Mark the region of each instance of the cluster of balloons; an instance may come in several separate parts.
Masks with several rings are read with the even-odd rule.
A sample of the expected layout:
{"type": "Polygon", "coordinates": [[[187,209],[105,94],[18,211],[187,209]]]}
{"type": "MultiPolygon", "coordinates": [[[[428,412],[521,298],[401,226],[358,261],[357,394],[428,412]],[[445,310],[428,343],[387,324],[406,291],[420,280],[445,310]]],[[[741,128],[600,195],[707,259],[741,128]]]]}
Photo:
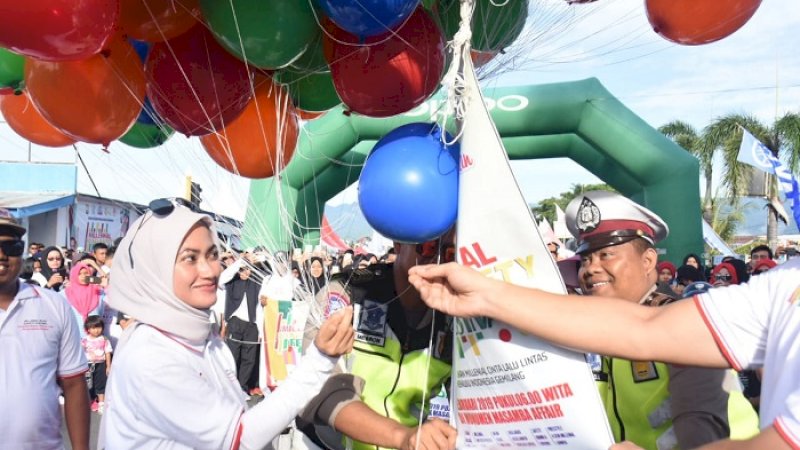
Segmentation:
{"type": "MultiPolygon", "coordinates": [[[[457,218],[459,158],[460,148],[458,144],[448,145],[443,144],[443,130],[436,124],[424,123],[411,123],[394,129],[377,142],[367,159],[360,175],[358,197],[360,208],[368,222],[376,231],[397,242],[418,243],[429,241],[443,234],[452,227],[457,218]]],[[[451,142],[453,138],[445,133],[445,142],[451,142]]]]}
{"type": "MultiPolygon", "coordinates": [[[[0,109],[9,125],[20,135],[37,144],[59,146],[78,141],[106,145],[116,140],[141,148],[160,146],[175,132],[199,137],[210,156],[228,170],[253,178],[271,177],[290,157],[297,139],[299,119],[309,120],[342,103],[348,111],[373,117],[386,117],[404,113],[421,104],[438,89],[447,61],[445,49],[460,25],[460,0],[61,0],[0,0],[0,109]]],[[[698,44],[720,39],[744,24],[756,10],[761,0],[646,0],[647,14],[657,33],[682,44],[698,44]]],[[[526,24],[528,0],[477,0],[472,21],[473,60],[484,64],[517,39],[526,24]]],[[[589,0],[567,0],[576,4],[589,0]]]]}
{"type": "MultiPolygon", "coordinates": [[[[30,0],[26,2],[0,0],[0,107],[8,123],[20,135],[39,145],[64,146],[78,141],[106,145],[115,140],[140,148],[160,146],[175,132],[198,137],[213,160],[234,173],[253,178],[271,177],[291,156],[297,140],[299,119],[309,120],[342,103],[348,111],[379,118],[403,113],[419,105],[438,89],[445,67],[445,44],[458,28],[459,0],[225,0],[30,0]]],[[[474,26],[476,59],[487,61],[517,38],[524,25],[528,0],[478,0],[474,26]]]]}

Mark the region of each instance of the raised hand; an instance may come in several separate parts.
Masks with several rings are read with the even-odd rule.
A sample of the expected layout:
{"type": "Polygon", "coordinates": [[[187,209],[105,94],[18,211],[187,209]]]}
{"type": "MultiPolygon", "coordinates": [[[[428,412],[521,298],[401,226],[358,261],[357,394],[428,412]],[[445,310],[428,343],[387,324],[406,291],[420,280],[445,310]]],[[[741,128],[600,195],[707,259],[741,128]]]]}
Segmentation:
{"type": "Polygon", "coordinates": [[[432,419],[427,421],[419,427],[411,428],[407,434],[400,450],[450,450],[455,449],[457,434],[456,430],[447,423],[439,419],[432,419]]]}
{"type": "Polygon", "coordinates": [[[423,301],[430,307],[450,315],[464,317],[482,316],[487,306],[489,296],[496,294],[496,290],[501,286],[501,282],[490,279],[471,269],[454,263],[449,264],[416,266],[409,270],[409,282],[418,290],[423,301]]]}
{"type": "Polygon", "coordinates": [[[354,332],[352,323],[353,317],[353,306],[349,306],[335,313],[325,320],[319,330],[315,339],[315,345],[324,354],[334,357],[343,355],[351,351],[354,343],[354,332]]]}

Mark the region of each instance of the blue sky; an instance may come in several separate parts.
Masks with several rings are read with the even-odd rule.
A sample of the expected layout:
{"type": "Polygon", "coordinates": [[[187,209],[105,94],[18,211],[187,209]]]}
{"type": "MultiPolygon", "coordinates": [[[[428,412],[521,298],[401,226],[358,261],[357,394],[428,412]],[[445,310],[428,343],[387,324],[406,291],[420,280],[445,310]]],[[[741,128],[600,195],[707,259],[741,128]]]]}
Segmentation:
{"type": "MultiPolygon", "coordinates": [[[[537,0],[532,2],[528,26],[519,41],[498,62],[503,73],[487,78],[486,85],[517,85],[547,83],[596,77],[620,100],[655,128],[673,119],[682,119],[701,129],[717,116],[732,113],[753,113],[767,123],[785,111],[800,111],[800,3],[796,0],[765,0],[751,21],[735,34],[719,42],[699,47],[678,46],[661,38],[650,29],[641,0],[600,0],[592,4],[567,6],[565,0],[537,0]]],[[[106,155],[98,146],[81,144],[78,148],[102,196],[144,203],[154,198],[181,195],[184,174],[190,173],[204,188],[204,207],[239,218],[243,216],[248,190],[248,182],[229,174],[211,163],[197,140],[176,136],[160,148],[141,150],[114,143],[106,155]]],[[[534,202],[569,189],[571,184],[599,182],[592,175],[568,160],[512,162],[517,178],[528,201],[534,202]]],[[[10,130],[4,123],[0,123],[0,160],[28,160],[29,145],[10,130]]],[[[76,156],[72,148],[54,149],[31,146],[30,160],[73,162],[76,156]]],[[[85,172],[79,168],[79,192],[96,193],[85,172]]],[[[354,201],[352,193],[343,197],[343,201],[354,201]]]]}

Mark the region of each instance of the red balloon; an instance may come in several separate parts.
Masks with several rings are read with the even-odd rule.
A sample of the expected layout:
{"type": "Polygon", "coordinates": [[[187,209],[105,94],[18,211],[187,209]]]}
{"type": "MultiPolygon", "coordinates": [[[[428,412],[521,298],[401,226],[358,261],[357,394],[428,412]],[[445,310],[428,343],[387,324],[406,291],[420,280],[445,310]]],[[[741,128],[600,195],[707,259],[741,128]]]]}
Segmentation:
{"type": "Polygon", "coordinates": [[[683,45],[698,45],[710,43],[726,37],[741,28],[754,14],[760,5],[762,0],[646,0],[646,9],[649,22],[655,31],[667,40],[683,45]]]}
{"type": "Polygon", "coordinates": [[[359,44],[359,38],[344,31],[333,25],[329,25],[333,37],[325,36],[325,54],[330,66],[335,88],[343,102],[350,110],[367,116],[386,117],[406,112],[423,103],[438,87],[443,73],[445,57],[445,41],[441,30],[424,8],[418,7],[406,22],[392,34],[368,38],[363,45],[359,44]]]}
{"type": "Polygon", "coordinates": [[[61,61],[85,59],[101,51],[110,40],[118,23],[119,13],[119,0],[0,0],[0,46],[21,54],[48,61],[61,61]]]}
{"type": "Polygon", "coordinates": [[[199,0],[120,0],[121,11],[120,20],[120,26],[127,35],[132,38],[152,42],[159,42],[173,38],[185,32],[198,23],[200,13],[199,0]]]}
{"type": "Polygon", "coordinates": [[[156,112],[172,127],[177,131],[190,136],[200,136],[220,130],[239,116],[245,108],[251,98],[251,81],[247,66],[225,50],[203,25],[197,25],[187,32],[166,42],[154,44],[148,56],[145,71],[148,80],[147,93],[156,112]]]}
{"type": "Polygon", "coordinates": [[[15,93],[15,89],[11,87],[3,87],[1,88],[0,89],[0,96],[11,95],[15,93]]]}
{"type": "Polygon", "coordinates": [[[44,119],[31,102],[27,93],[16,95],[0,96],[0,111],[8,124],[18,135],[35,144],[51,147],[61,147],[74,144],[75,140],[67,136],[54,127],[44,119]]]}
{"type": "Polygon", "coordinates": [[[33,103],[46,120],[61,131],[74,139],[89,143],[96,143],[106,145],[122,136],[135,122],[142,108],[145,92],[145,81],[142,63],[133,47],[124,40],[113,40],[108,51],[80,61],[51,62],[28,59],[25,66],[25,82],[33,103]]]}
{"type": "Polygon", "coordinates": [[[256,95],[239,118],[218,133],[210,134],[199,138],[206,151],[216,163],[230,172],[248,178],[268,178],[280,171],[293,155],[299,134],[298,127],[297,113],[290,98],[283,87],[269,79],[259,80],[256,87],[256,95]]]}

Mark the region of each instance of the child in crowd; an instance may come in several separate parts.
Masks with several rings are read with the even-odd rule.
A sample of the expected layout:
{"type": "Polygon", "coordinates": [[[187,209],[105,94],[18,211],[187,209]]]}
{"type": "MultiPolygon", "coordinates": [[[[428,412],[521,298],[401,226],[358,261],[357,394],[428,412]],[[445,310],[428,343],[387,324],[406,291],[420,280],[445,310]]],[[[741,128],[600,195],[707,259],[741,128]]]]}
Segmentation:
{"type": "Polygon", "coordinates": [[[90,397],[94,400],[92,404],[92,410],[102,414],[105,406],[105,391],[107,376],[110,369],[112,348],[111,343],[103,334],[104,328],[104,322],[101,316],[95,315],[88,316],[84,324],[84,328],[87,334],[82,338],[81,343],[89,364],[89,370],[86,375],[89,383],[89,389],[90,397]]]}

